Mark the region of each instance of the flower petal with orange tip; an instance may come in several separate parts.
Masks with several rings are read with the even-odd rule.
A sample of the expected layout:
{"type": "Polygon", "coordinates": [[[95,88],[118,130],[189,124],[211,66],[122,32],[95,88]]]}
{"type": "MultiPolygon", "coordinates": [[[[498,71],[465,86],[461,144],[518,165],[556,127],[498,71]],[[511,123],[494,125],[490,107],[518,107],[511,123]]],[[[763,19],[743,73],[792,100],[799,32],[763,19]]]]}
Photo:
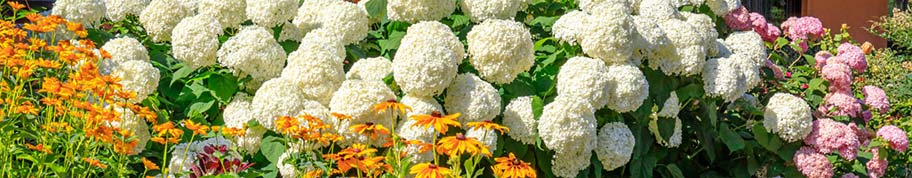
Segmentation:
{"type": "Polygon", "coordinates": [[[161,168],[153,162],[149,160],[144,157],[141,158],[141,159],[144,166],[147,171],[154,170],[158,170],[161,168]]]}
{"type": "Polygon", "coordinates": [[[502,134],[504,134],[504,132],[509,132],[509,128],[503,126],[495,123],[489,120],[484,120],[486,121],[472,122],[466,123],[466,126],[471,128],[474,129],[483,129],[486,131],[490,130],[494,130],[498,131],[502,134]]]}
{"type": "Polygon", "coordinates": [[[422,163],[413,166],[408,173],[415,174],[415,178],[441,178],[450,177],[451,173],[450,169],[444,167],[438,166],[432,163],[422,163]]]}
{"type": "Polygon", "coordinates": [[[523,161],[515,157],[514,153],[510,153],[508,156],[504,157],[495,158],[496,164],[492,168],[495,176],[503,178],[536,178],[537,176],[535,170],[531,167],[529,163],[523,161]]]}
{"type": "Polygon", "coordinates": [[[412,108],[395,100],[396,99],[392,99],[379,103],[374,106],[374,110],[377,114],[381,114],[387,111],[396,111],[401,114],[404,114],[411,110],[412,108]]]}
{"type": "Polygon", "coordinates": [[[427,129],[432,127],[441,134],[446,134],[450,126],[461,127],[461,124],[455,120],[460,116],[460,113],[457,113],[444,116],[438,111],[434,111],[429,115],[424,114],[412,116],[409,118],[417,121],[409,127],[421,126],[427,129]]]}

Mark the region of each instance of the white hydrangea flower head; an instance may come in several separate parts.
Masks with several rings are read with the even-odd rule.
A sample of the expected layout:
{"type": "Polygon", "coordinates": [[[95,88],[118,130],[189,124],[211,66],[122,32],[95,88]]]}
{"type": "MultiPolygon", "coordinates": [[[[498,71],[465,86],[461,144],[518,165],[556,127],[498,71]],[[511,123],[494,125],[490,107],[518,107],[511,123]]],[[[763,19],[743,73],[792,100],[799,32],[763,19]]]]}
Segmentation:
{"type": "Polygon", "coordinates": [[[449,29],[449,27],[438,22],[422,22],[410,26],[407,33],[403,38],[400,46],[392,62],[394,79],[404,92],[410,94],[418,96],[432,96],[441,93],[451,82],[456,75],[458,68],[458,64],[464,56],[465,52],[463,46],[456,36],[449,29]]]}
{"type": "Polygon", "coordinates": [[[726,43],[724,39],[719,38],[714,40],[714,44],[716,45],[717,53],[715,54],[709,54],[708,58],[709,57],[714,58],[723,57],[727,57],[733,54],[732,49],[726,43]]]}
{"type": "Polygon", "coordinates": [[[130,37],[122,37],[108,40],[101,48],[111,54],[111,60],[118,64],[124,62],[132,60],[136,60],[148,62],[150,59],[148,52],[141,42],[135,39],[130,37]]]}
{"type": "Polygon", "coordinates": [[[300,151],[294,150],[289,149],[284,151],[278,158],[278,163],[280,163],[276,165],[279,171],[279,174],[283,177],[296,177],[296,165],[286,163],[286,159],[287,160],[291,158],[300,151]]]}
{"type": "Polygon", "coordinates": [[[812,111],[809,105],[802,98],[786,93],[776,93],[770,98],[769,102],[765,107],[763,124],[767,131],[778,134],[782,139],[788,142],[792,142],[802,140],[812,131],[812,111]]]}
{"type": "Polygon", "coordinates": [[[288,55],[288,65],[282,72],[281,76],[291,79],[302,91],[306,99],[317,101],[325,105],[329,103],[336,91],[345,79],[344,67],[342,63],[332,52],[320,49],[310,50],[306,48],[300,48],[288,55]]]}
{"type": "Polygon", "coordinates": [[[660,111],[660,112],[657,113],[659,117],[663,117],[676,118],[678,117],[678,114],[681,109],[681,105],[675,90],[670,93],[670,94],[668,99],[664,102],[663,106],[660,111]]]}
{"type": "Polygon", "coordinates": [[[741,1],[739,0],[705,0],[705,4],[712,10],[715,15],[719,16],[723,16],[732,11],[741,7],[741,1]]]}
{"type": "Polygon", "coordinates": [[[509,20],[514,18],[517,12],[524,10],[527,5],[523,0],[463,0],[460,4],[462,11],[474,22],[478,23],[493,19],[504,19],[509,20]]]}
{"type": "Polygon", "coordinates": [[[680,145],[682,141],[682,123],[680,118],[665,118],[653,117],[648,124],[650,132],[654,135],[657,143],[668,148],[674,148],[680,145]],[[672,135],[669,140],[665,140],[661,135],[658,126],[658,119],[675,119],[675,124],[674,131],[672,135]]]}
{"type": "Polygon", "coordinates": [[[484,79],[493,83],[503,84],[512,82],[518,74],[529,70],[535,61],[535,57],[534,46],[530,32],[522,23],[509,20],[492,19],[475,26],[472,29],[467,35],[468,49],[470,62],[478,71],[480,76],[484,79]]]}
{"type": "Polygon", "coordinates": [[[475,138],[485,145],[489,150],[489,151],[493,152],[497,150],[497,141],[500,133],[494,130],[490,130],[474,128],[471,128],[466,131],[466,133],[465,137],[470,137],[475,138]]]}
{"type": "Polygon", "coordinates": [[[756,65],[763,65],[767,58],[767,54],[764,42],[759,34],[753,31],[741,31],[735,32],[729,35],[725,40],[724,44],[729,47],[731,53],[736,54],[742,54],[756,65]]]}
{"type": "Polygon", "coordinates": [[[353,120],[369,120],[376,117],[372,109],[374,105],[391,99],[396,99],[395,95],[389,87],[381,81],[363,80],[346,80],[341,85],[337,91],[333,95],[329,107],[332,112],[343,114],[353,117],[353,120]]]}
{"type": "Polygon", "coordinates": [[[556,77],[556,88],[558,96],[576,98],[585,101],[593,107],[600,108],[606,105],[609,99],[608,92],[609,77],[608,68],[603,61],[585,57],[574,57],[567,60],[561,67],[556,77]]]}
{"type": "Polygon", "coordinates": [[[235,36],[228,39],[217,52],[218,60],[219,64],[231,70],[236,76],[245,77],[249,75],[252,79],[250,88],[258,88],[261,83],[269,79],[277,77],[280,75],[287,57],[284,50],[278,42],[274,40],[271,30],[258,26],[243,27],[235,36]]]}
{"type": "Polygon", "coordinates": [[[567,42],[572,45],[580,41],[583,32],[583,28],[586,20],[590,16],[586,13],[578,10],[573,10],[561,16],[552,26],[552,32],[555,38],[561,41],[567,42]]]}
{"type": "Polygon", "coordinates": [[[505,108],[503,114],[503,125],[511,130],[507,133],[510,137],[525,144],[535,144],[537,137],[538,129],[537,131],[538,122],[534,117],[532,102],[534,98],[527,96],[522,97],[514,98],[505,108]]]}
{"type": "Polygon", "coordinates": [[[346,75],[346,79],[376,80],[381,81],[385,78],[392,73],[392,62],[388,59],[384,57],[375,57],[371,58],[361,59],[354,63],[349,70],[346,75]]]}
{"type": "Polygon", "coordinates": [[[293,18],[298,7],[298,0],[246,0],[246,17],[256,24],[268,28],[280,25],[292,19],[293,18]]]}
{"type": "Polygon", "coordinates": [[[158,42],[171,41],[172,32],[176,25],[184,18],[192,16],[194,12],[190,9],[180,3],[185,1],[171,0],[152,0],[146,8],[142,10],[139,16],[139,20],[141,24],[153,41],[158,42]]]}
{"type": "Polygon", "coordinates": [[[633,111],[640,107],[648,96],[649,84],[644,74],[635,66],[628,64],[618,64],[614,65],[608,66],[607,75],[609,82],[607,89],[607,99],[608,97],[607,107],[620,113],[633,111]]]}
{"type": "Polygon", "coordinates": [[[718,49],[714,42],[718,37],[718,33],[715,28],[715,24],[710,16],[703,14],[699,14],[687,12],[682,12],[681,15],[685,18],[687,23],[692,25],[699,33],[702,38],[703,45],[707,50],[707,54],[718,54],[718,49]]]}
{"type": "Polygon", "coordinates": [[[300,42],[304,35],[299,28],[292,23],[290,22],[284,22],[283,26],[282,24],[282,29],[280,33],[278,41],[296,41],[300,42]]]}
{"type": "Polygon", "coordinates": [[[309,32],[301,38],[294,41],[300,41],[298,48],[298,50],[321,50],[321,53],[327,52],[326,57],[332,58],[335,61],[344,62],[346,55],[346,51],[345,47],[341,42],[342,36],[335,34],[331,31],[325,28],[321,28],[309,32]]]}
{"type": "Polygon", "coordinates": [[[121,79],[120,83],[124,91],[134,92],[136,96],[128,101],[132,103],[139,103],[153,93],[157,91],[157,87],[160,79],[160,74],[158,69],[152,66],[152,64],[146,61],[133,60],[131,61],[127,61],[120,64],[115,67],[111,75],[121,79]]]}
{"type": "Polygon", "coordinates": [[[112,21],[120,21],[124,19],[129,15],[139,15],[148,3],[149,4],[150,0],[103,0],[106,8],[105,16],[112,21]]]}
{"type": "Polygon", "coordinates": [[[258,89],[250,105],[253,112],[253,118],[257,120],[259,124],[268,129],[273,130],[276,128],[274,122],[278,117],[285,116],[295,116],[305,109],[305,105],[312,101],[306,100],[298,84],[297,86],[292,79],[281,77],[268,80],[258,89]]]}
{"type": "Polygon", "coordinates": [[[658,25],[666,34],[673,47],[668,51],[659,55],[664,56],[654,59],[649,59],[650,67],[655,68],[660,68],[665,74],[670,75],[689,76],[699,74],[702,69],[705,62],[706,55],[706,51],[705,43],[702,36],[696,27],[684,21],[671,19],[660,22],[658,25]]]}
{"type": "Polygon", "coordinates": [[[626,164],[630,161],[636,141],[636,140],[630,129],[622,122],[612,122],[604,125],[598,132],[598,145],[594,150],[604,169],[610,171],[618,168],[626,164]]]}
{"type": "Polygon", "coordinates": [[[145,148],[145,146],[151,138],[151,134],[149,131],[149,127],[145,120],[141,118],[136,116],[132,110],[126,108],[114,107],[113,110],[120,113],[121,120],[109,122],[110,126],[114,128],[119,128],[123,130],[127,130],[134,133],[134,137],[137,141],[132,151],[129,155],[136,155],[142,152],[145,148]]]}
{"type": "Polygon", "coordinates": [[[627,0],[579,0],[578,3],[579,7],[584,11],[590,13],[596,13],[595,11],[600,10],[596,7],[598,6],[606,4],[612,4],[625,6],[629,7],[631,3],[627,0]]]}
{"type": "Polygon", "coordinates": [[[455,11],[456,5],[455,1],[449,0],[389,0],[386,9],[389,20],[399,21],[403,21],[411,23],[415,23],[421,21],[436,21],[447,17],[455,11]]]}
{"type": "Polygon", "coordinates": [[[727,58],[717,58],[711,59],[707,62],[703,72],[704,90],[708,96],[717,96],[722,98],[727,102],[735,101],[752,88],[759,80],[759,66],[752,64],[752,61],[741,54],[734,54],[727,58]]]}
{"type": "Polygon", "coordinates": [[[459,74],[447,89],[446,99],[444,105],[448,113],[461,113],[460,121],[463,125],[469,122],[491,120],[501,113],[501,99],[498,90],[491,85],[472,73],[459,74]]]}
{"type": "Polygon", "coordinates": [[[298,10],[293,22],[303,33],[306,33],[319,28],[323,28],[342,37],[340,42],[344,44],[351,44],[357,42],[366,37],[370,29],[369,19],[369,15],[357,5],[349,2],[336,0],[309,0],[304,2],[298,10]]]}
{"type": "MultiPolygon", "coordinates": [[[[397,127],[396,133],[402,138],[410,140],[418,140],[427,143],[431,143],[436,135],[437,132],[432,128],[426,128],[419,126],[413,126],[417,121],[413,119],[401,119],[397,127]]],[[[406,113],[406,118],[413,116],[425,114],[430,114],[435,111],[443,114],[443,107],[432,97],[427,96],[422,97],[406,95],[401,98],[400,103],[410,106],[413,109],[406,113]]],[[[417,146],[411,145],[406,148],[406,150],[409,154],[414,156],[412,160],[413,163],[426,162],[432,161],[434,159],[433,152],[429,151],[422,153],[417,152],[421,149],[417,146]]]]}
{"type": "Polygon", "coordinates": [[[658,25],[655,20],[641,16],[632,16],[634,26],[635,30],[632,37],[634,50],[633,55],[633,59],[638,61],[644,59],[654,59],[660,57],[660,53],[671,50],[672,47],[668,38],[663,30],[658,25]]]}
{"type": "Polygon", "coordinates": [[[190,10],[191,15],[193,15],[197,13],[198,5],[202,0],[182,0],[178,2],[179,4],[180,5],[189,10],[190,10]]]}
{"type": "MultiPolygon", "coordinates": [[[[223,112],[223,119],[225,123],[225,127],[240,129],[245,128],[246,123],[247,123],[254,118],[251,103],[252,98],[241,92],[240,92],[234,96],[232,100],[225,108],[223,112]]],[[[267,131],[265,128],[259,127],[252,127],[250,128],[246,128],[245,135],[237,137],[238,146],[244,150],[249,154],[255,154],[259,149],[263,134],[267,131]]]]}
{"type": "Polygon", "coordinates": [[[538,130],[542,140],[548,148],[557,152],[565,152],[569,153],[578,152],[588,152],[594,149],[597,136],[596,131],[596,120],[594,116],[595,109],[586,102],[575,98],[558,96],[555,100],[544,107],[543,112],[539,120],[538,130]]]}
{"type": "Polygon", "coordinates": [[[207,15],[216,19],[222,28],[237,28],[242,23],[247,20],[246,9],[246,0],[199,0],[197,6],[197,11],[203,15],[207,15]]]}
{"type": "Polygon", "coordinates": [[[553,156],[552,161],[552,171],[555,176],[565,178],[576,178],[579,172],[589,167],[591,163],[590,159],[592,155],[592,150],[586,151],[567,153],[558,152],[553,156]]]}
{"type": "Polygon", "coordinates": [[[222,34],[222,28],[216,20],[206,15],[198,15],[184,19],[174,27],[172,34],[172,52],[175,58],[185,63],[188,67],[197,68],[212,65],[216,63],[217,55],[217,51],[219,47],[219,43],[218,36],[222,34]]]}
{"type": "Polygon", "coordinates": [[[93,24],[100,21],[104,17],[106,12],[106,8],[104,0],[57,0],[54,4],[51,14],[54,15],[58,15],[66,19],[71,22],[76,22],[91,26],[93,24]]]}
{"type": "Polygon", "coordinates": [[[639,7],[647,7],[645,8],[638,8],[639,12],[641,16],[655,20],[660,23],[663,21],[671,19],[679,19],[681,15],[675,6],[668,0],[643,0],[639,3],[639,7]]]}
{"type": "Polygon", "coordinates": [[[580,40],[580,44],[584,52],[588,55],[601,60],[609,64],[626,62],[632,57],[633,49],[628,46],[631,42],[631,37],[633,34],[631,17],[626,12],[628,7],[618,4],[604,4],[596,7],[595,13],[586,18],[580,40]]]}

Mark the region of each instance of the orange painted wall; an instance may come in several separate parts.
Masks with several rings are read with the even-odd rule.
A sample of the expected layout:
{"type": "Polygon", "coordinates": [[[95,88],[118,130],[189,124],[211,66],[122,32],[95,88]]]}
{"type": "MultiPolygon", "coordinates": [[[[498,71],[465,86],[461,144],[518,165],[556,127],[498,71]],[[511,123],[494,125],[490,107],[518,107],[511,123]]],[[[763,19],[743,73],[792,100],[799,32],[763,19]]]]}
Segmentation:
{"type": "Polygon", "coordinates": [[[886,46],[886,40],[868,32],[865,28],[869,28],[871,24],[870,20],[877,20],[881,16],[889,14],[888,4],[888,0],[803,0],[802,11],[802,16],[813,16],[819,18],[825,27],[837,31],[844,22],[849,26],[849,31],[855,40],[860,42],[869,41],[876,47],[882,47],[886,46]]]}

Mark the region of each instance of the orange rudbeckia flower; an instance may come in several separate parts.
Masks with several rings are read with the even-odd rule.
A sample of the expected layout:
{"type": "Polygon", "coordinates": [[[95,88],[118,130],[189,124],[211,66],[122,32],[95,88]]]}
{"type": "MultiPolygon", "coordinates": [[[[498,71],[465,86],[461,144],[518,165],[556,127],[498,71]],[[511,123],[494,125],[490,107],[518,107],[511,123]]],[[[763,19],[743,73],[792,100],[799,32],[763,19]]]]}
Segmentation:
{"type": "Polygon", "coordinates": [[[475,129],[484,129],[485,131],[494,130],[498,131],[502,134],[504,134],[504,132],[509,132],[509,128],[503,126],[493,122],[489,120],[485,120],[485,121],[476,122],[472,122],[466,123],[466,126],[475,129]]]}
{"type": "Polygon", "coordinates": [[[523,161],[515,157],[515,156],[512,152],[506,157],[495,158],[496,164],[491,168],[494,172],[495,176],[503,178],[536,178],[537,176],[535,170],[531,167],[529,163],[523,161]]]}
{"type": "Polygon", "coordinates": [[[445,137],[438,141],[437,146],[437,152],[440,153],[446,154],[451,157],[457,157],[463,154],[468,153],[472,155],[482,154],[488,156],[492,155],[485,145],[475,138],[465,136],[461,133],[458,133],[454,136],[445,137]]]}
{"type": "Polygon", "coordinates": [[[410,173],[415,175],[416,178],[444,178],[450,176],[451,172],[450,169],[443,167],[438,166],[432,163],[422,163],[420,164],[415,165],[410,169],[410,173]]]}
{"type": "Polygon", "coordinates": [[[455,120],[460,116],[460,113],[457,113],[443,116],[439,111],[434,111],[429,115],[424,114],[412,116],[409,118],[417,121],[410,127],[420,126],[426,129],[432,127],[441,134],[446,134],[450,126],[461,127],[461,124],[455,120]]]}
{"type": "Polygon", "coordinates": [[[375,139],[379,135],[386,135],[390,134],[390,132],[387,128],[380,124],[375,124],[371,122],[366,122],[368,123],[355,125],[351,127],[351,130],[356,133],[363,135],[368,136],[375,139]]]}
{"type": "Polygon", "coordinates": [[[393,111],[397,111],[402,114],[404,114],[412,109],[412,108],[406,105],[401,103],[394,99],[390,99],[390,100],[385,101],[375,105],[374,110],[377,114],[381,114],[389,110],[393,111]]]}

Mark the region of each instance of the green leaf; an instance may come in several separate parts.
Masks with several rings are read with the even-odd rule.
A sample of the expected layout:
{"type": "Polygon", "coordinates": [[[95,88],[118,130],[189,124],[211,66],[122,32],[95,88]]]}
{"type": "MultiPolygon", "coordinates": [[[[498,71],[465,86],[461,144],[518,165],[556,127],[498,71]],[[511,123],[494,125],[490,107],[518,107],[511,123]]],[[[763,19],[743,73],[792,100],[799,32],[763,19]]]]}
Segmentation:
{"type": "Polygon", "coordinates": [[[210,76],[208,80],[207,86],[213,95],[217,99],[223,103],[229,103],[231,98],[238,90],[237,78],[232,75],[228,74],[218,74],[210,76]]]}
{"type": "Polygon", "coordinates": [[[689,99],[696,98],[700,98],[702,97],[704,92],[703,87],[702,85],[695,83],[685,86],[680,88],[676,90],[676,93],[679,99],[679,101],[686,101],[689,99]]]}
{"type": "Polygon", "coordinates": [[[115,37],[114,35],[106,31],[99,29],[91,28],[87,28],[88,35],[85,37],[92,41],[96,43],[97,46],[102,46],[109,40],[115,37]]]}
{"type": "Polygon", "coordinates": [[[542,114],[544,105],[544,102],[540,97],[536,96],[532,96],[532,107],[533,113],[535,120],[538,120],[542,114]]]}
{"type": "Polygon", "coordinates": [[[190,108],[190,114],[191,116],[201,114],[207,111],[213,107],[215,102],[215,100],[211,100],[207,101],[203,101],[197,102],[191,105],[190,108]]]}
{"type": "Polygon", "coordinates": [[[278,159],[281,154],[285,152],[286,148],[282,138],[274,136],[266,136],[261,143],[261,147],[260,151],[270,162],[274,163],[278,162],[278,159]]]}
{"type": "MultiPolygon", "coordinates": [[[[811,91],[821,89],[823,88],[821,87],[824,81],[825,80],[823,80],[819,78],[812,78],[808,83],[808,90],[811,91]]],[[[823,91],[822,89],[821,91],[823,91]]]]}
{"type": "Polygon", "coordinates": [[[378,40],[377,42],[381,49],[381,50],[385,52],[390,51],[395,51],[399,47],[401,43],[401,39],[403,38],[406,33],[402,31],[394,31],[392,32],[391,32],[388,38],[383,40],[378,40]]]}
{"type": "Polygon", "coordinates": [[[370,0],[365,4],[365,8],[372,19],[373,18],[379,18],[385,15],[386,8],[387,4],[387,0],[370,0]]]}
{"type": "Polygon", "coordinates": [[[758,143],[759,144],[766,149],[770,151],[774,151],[778,149],[781,145],[782,144],[774,143],[773,140],[776,136],[777,135],[772,135],[766,131],[766,130],[762,125],[761,123],[757,123],[753,126],[752,130],[754,137],[758,143]]]}
{"type": "Polygon", "coordinates": [[[181,64],[181,68],[174,72],[172,76],[172,79],[170,83],[173,84],[177,81],[186,77],[190,75],[195,69],[192,68],[181,64]]]}
{"type": "Polygon", "coordinates": [[[673,134],[674,134],[677,120],[676,118],[660,118],[655,122],[657,122],[658,130],[660,135],[665,141],[669,141],[673,134]]]}
{"type": "Polygon", "coordinates": [[[681,170],[673,163],[666,166],[665,166],[666,168],[674,178],[684,178],[684,176],[681,170]]]}
{"type": "Polygon", "coordinates": [[[450,19],[454,21],[453,22],[452,26],[453,28],[457,27],[461,27],[467,25],[468,25],[472,22],[470,20],[467,16],[463,15],[456,14],[452,15],[451,14],[450,19]]]}
{"type": "Polygon", "coordinates": [[[740,135],[730,129],[728,124],[724,123],[722,123],[719,128],[721,133],[721,138],[723,142],[729,148],[730,152],[734,152],[742,149],[746,146],[744,141],[740,136],[740,135]]]}

